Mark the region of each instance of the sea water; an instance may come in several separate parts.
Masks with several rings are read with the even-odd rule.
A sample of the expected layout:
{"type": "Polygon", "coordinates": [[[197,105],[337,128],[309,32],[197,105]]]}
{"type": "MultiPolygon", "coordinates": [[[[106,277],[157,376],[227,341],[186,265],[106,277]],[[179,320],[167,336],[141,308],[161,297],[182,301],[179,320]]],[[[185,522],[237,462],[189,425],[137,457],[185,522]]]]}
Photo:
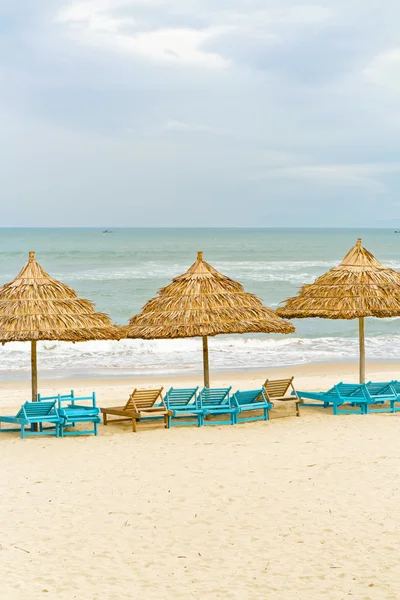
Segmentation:
{"type": "MultiPolygon", "coordinates": [[[[124,324],[151,298],[174,277],[184,272],[196,259],[197,250],[203,250],[205,259],[224,274],[242,283],[246,291],[257,294],[265,305],[276,308],[281,301],[296,294],[302,285],[313,282],[317,277],[338,263],[361,236],[363,243],[382,263],[395,269],[400,269],[400,236],[388,229],[351,229],[145,228],[116,229],[104,234],[102,229],[60,229],[0,229],[0,286],[12,279],[27,261],[29,250],[35,251],[37,260],[47,272],[74,288],[80,297],[92,300],[99,311],[107,312],[115,323],[124,324]]],[[[83,343],[41,342],[38,346],[38,358],[41,375],[56,377],[71,375],[76,377],[200,372],[202,364],[201,343],[199,338],[179,340],[132,340],[87,342],[83,343]]],[[[265,368],[315,362],[357,360],[357,321],[314,319],[293,320],[297,333],[290,335],[264,335],[216,336],[209,341],[210,364],[213,371],[265,368]]],[[[400,320],[396,319],[366,319],[366,347],[369,360],[391,360],[400,357],[400,320]]],[[[29,377],[30,343],[10,343],[0,347],[0,380],[29,377]]]]}

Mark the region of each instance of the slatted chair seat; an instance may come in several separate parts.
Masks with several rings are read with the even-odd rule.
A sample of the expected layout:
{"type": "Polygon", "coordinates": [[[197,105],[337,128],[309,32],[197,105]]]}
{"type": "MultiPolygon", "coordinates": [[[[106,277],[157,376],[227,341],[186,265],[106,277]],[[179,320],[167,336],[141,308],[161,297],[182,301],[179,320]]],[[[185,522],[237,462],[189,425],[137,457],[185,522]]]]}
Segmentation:
{"type": "Polygon", "coordinates": [[[267,400],[271,402],[276,401],[295,401],[296,415],[300,416],[299,404],[301,403],[301,399],[298,396],[293,383],[294,377],[289,378],[274,380],[265,379],[266,380],[263,386],[267,400]]]}
{"type": "MultiPolygon", "coordinates": [[[[23,439],[28,436],[54,435],[59,438],[60,431],[63,421],[62,417],[59,415],[55,400],[48,402],[25,402],[24,404],[15,416],[0,416],[0,428],[2,422],[20,426],[21,438],[23,439]],[[50,427],[44,427],[45,423],[51,424],[50,427]],[[27,427],[30,429],[25,429],[27,427]]],[[[16,431],[16,428],[1,428],[0,432],[16,431]]]]}
{"type": "Polygon", "coordinates": [[[170,426],[176,426],[191,425],[197,422],[197,426],[201,426],[202,422],[202,410],[197,401],[197,392],[199,388],[198,387],[192,388],[175,388],[171,387],[165,395],[165,404],[170,412],[169,421],[170,426]]]}
{"type": "Polygon", "coordinates": [[[164,421],[164,427],[169,428],[169,413],[162,395],[163,387],[155,389],[134,389],[127,402],[124,406],[100,408],[103,415],[103,421],[104,425],[108,425],[108,416],[113,415],[123,417],[118,419],[112,419],[111,422],[131,421],[133,433],[137,431],[137,422],[143,420],[155,420],[161,417],[164,421]]]}
{"type": "Polygon", "coordinates": [[[273,408],[273,404],[267,400],[264,388],[255,390],[243,391],[238,390],[233,396],[232,400],[235,411],[235,423],[260,420],[269,420],[269,410],[273,408]],[[262,411],[262,415],[242,417],[238,416],[242,413],[254,412],[255,411],[262,411]]]}

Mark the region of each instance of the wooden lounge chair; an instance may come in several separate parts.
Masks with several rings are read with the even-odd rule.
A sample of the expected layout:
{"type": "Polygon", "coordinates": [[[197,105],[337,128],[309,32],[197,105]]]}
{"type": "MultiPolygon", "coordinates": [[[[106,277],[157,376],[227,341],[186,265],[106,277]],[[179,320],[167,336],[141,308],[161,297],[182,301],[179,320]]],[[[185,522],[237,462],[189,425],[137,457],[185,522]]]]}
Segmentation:
{"type": "MultiPolygon", "coordinates": [[[[60,417],[55,400],[48,402],[25,402],[24,404],[15,416],[0,416],[0,428],[2,422],[16,425],[20,427],[21,437],[23,439],[27,436],[31,436],[54,435],[59,438],[60,429],[64,420],[60,417]],[[45,422],[51,424],[50,427],[44,427],[45,422]]],[[[14,428],[2,428],[0,431],[3,432],[18,431],[14,428]]]]}
{"type": "Polygon", "coordinates": [[[169,412],[162,397],[162,393],[163,387],[156,389],[139,389],[135,388],[129,398],[125,406],[101,408],[103,416],[103,421],[104,425],[108,425],[108,415],[115,415],[122,418],[112,419],[111,422],[131,421],[133,433],[137,431],[137,422],[141,420],[153,420],[163,416],[165,429],[169,426],[168,420],[169,412]]]}
{"type": "Polygon", "coordinates": [[[232,402],[235,409],[235,423],[262,420],[268,420],[269,416],[269,409],[273,408],[273,404],[267,400],[264,388],[248,391],[237,391],[232,398],[232,402]],[[262,415],[243,417],[238,417],[241,413],[250,411],[262,411],[262,415]]]}
{"type": "Polygon", "coordinates": [[[292,377],[287,379],[273,380],[266,379],[266,380],[263,386],[267,400],[271,402],[276,401],[291,401],[295,400],[296,414],[299,418],[300,414],[299,407],[301,400],[298,396],[293,384],[294,377],[292,377]],[[291,388],[291,394],[288,393],[291,388]]]}
{"type": "Polygon", "coordinates": [[[172,386],[165,396],[165,404],[170,413],[169,418],[169,424],[173,426],[191,425],[197,421],[197,426],[201,426],[202,422],[202,412],[196,396],[199,387],[191,388],[174,388],[172,386]]]}
{"type": "Polygon", "coordinates": [[[233,425],[235,424],[235,409],[233,406],[230,394],[231,387],[227,388],[203,388],[198,396],[198,403],[202,416],[202,425],[217,425],[226,424],[229,422],[233,425]],[[230,421],[213,421],[209,417],[222,415],[225,414],[229,415],[230,421]]]}

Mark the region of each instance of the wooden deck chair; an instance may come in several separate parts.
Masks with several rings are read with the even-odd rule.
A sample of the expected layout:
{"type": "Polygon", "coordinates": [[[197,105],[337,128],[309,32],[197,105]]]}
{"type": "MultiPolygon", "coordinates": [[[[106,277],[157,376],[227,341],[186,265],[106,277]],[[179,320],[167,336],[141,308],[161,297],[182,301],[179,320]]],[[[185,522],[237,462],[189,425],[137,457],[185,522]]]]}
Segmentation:
{"type": "Polygon", "coordinates": [[[272,380],[266,379],[266,380],[263,386],[266,394],[267,399],[271,402],[276,401],[291,401],[295,400],[296,414],[299,418],[300,414],[299,405],[301,401],[294,387],[293,383],[294,377],[286,379],[272,380]],[[288,393],[291,388],[291,394],[288,393]]]}
{"type": "Polygon", "coordinates": [[[131,421],[133,433],[137,431],[137,421],[144,420],[153,420],[159,417],[163,417],[165,429],[169,426],[168,420],[169,412],[162,396],[163,387],[155,389],[139,389],[135,388],[129,398],[125,406],[101,408],[103,416],[103,422],[106,426],[108,422],[108,415],[115,415],[122,418],[112,419],[112,422],[131,421]]]}

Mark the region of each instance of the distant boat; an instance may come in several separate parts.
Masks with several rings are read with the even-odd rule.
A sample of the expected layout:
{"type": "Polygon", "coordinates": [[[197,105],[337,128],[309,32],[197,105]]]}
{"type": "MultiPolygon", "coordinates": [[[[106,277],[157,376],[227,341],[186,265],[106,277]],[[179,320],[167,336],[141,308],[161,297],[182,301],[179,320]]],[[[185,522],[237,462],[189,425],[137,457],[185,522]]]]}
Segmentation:
{"type": "Polygon", "coordinates": [[[113,233],[113,231],[111,230],[105,229],[107,230],[103,230],[102,233],[113,233]]]}

